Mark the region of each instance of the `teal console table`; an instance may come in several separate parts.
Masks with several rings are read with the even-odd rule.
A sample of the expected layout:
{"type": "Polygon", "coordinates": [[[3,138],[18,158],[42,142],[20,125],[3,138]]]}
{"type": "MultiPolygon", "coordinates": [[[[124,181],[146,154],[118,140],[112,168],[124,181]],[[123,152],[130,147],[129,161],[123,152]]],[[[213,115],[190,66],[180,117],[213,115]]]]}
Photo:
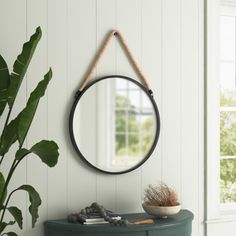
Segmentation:
{"type": "MultiPolygon", "coordinates": [[[[108,236],[112,235],[119,236],[190,236],[192,231],[192,225],[193,215],[190,211],[186,210],[182,210],[177,214],[165,219],[154,218],[155,224],[141,225],[115,226],[109,224],[89,225],[83,225],[79,223],[75,224],[69,223],[65,220],[53,220],[45,222],[44,226],[45,228],[45,236],[108,236]]],[[[121,215],[124,217],[130,221],[130,222],[140,220],[151,217],[145,213],[137,213],[135,214],[127,214],[121,215]]]]}

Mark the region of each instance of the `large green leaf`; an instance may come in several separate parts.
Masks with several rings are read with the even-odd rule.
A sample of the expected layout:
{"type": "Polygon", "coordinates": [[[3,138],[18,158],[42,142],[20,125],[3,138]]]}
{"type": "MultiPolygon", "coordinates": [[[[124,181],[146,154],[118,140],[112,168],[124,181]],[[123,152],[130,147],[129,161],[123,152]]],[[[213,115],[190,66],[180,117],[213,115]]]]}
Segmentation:
{"type": "Polygon", "coordinates": [[[13,120],[9,123],[4,131],[1,136],[0,141],[0,155],[2,156],[6,153],[7,153],[12,144],[17,140],[17,134],[18,120],[18,116],[17,118],[13,120]]]}
{"type": "Polygon", "coordinates": [[[8,210],[14,218],[20,228],[21,229],[22,229],[23,221],[22,213],[20,209],[14,206],[13,207],[9,207],[7,208],[8,210]]]}
{"type": "Polygon", "coordinates": [[[17,151],[15,155],[16,159],[19,160],[23,159],[24,157],[30,153],[31,153],[31,151],[27,149],[23,148],[18,150],[17,151]]]}
{"type": "Polygon", "coordinates": [[[5,228],[9,225],[11,225],[15,224],[15,221],[11,221],[7,223],[5,222],[0,222],[0,233],[2,233],[5,228]]]}
{"type": "Polygon", "coordinates": [[[29,128],[33,119],[35,113],[40,99],[44,94],[48,84],[52,76],[52,73],[51,68],[48,73],[45,75],[43,80],[39,82],[37,86],[33,92],[31,94],[29,98],[26,106],[15,119],[10,122],[4,131],[0,139],[0,154],[1,156],[8,152],[8,151],[11,146],[17,139],[17,137],[20,144],[22,144],[23,143],[26,136],[29,128]]]}
{"type": "MultiPolygon", "coordinates": [[[[5,184],[5,180],[3,175],[0,171],[0,199],[1,197],[2,196],[5,184]]],[[[6,190],[2,199],[2,202],[0,202],[0,210],[3,206],[3,203],[5,200],[7,193],[7,192],[6,190]]]]}
{"type": "Polygon", "coordinates": [[[50,69],[48,73],[45,75],[43,80],[39,82],[37,86],[31,94],[29,98],[26,106],[22,111],[20,114],[18,128],[18,140],[21,146],[22,142],[23,143],[28,131],[32,121],[38,105],[40,99],[44,94],[48,84],[52,76],[52,70],[50,69]]]}
{"type": "Polygon", "coordinates": [[[35,154],[38,155],[41,160],[50,167],[52,167],[56,165],[57,163],[59,154],[58,149],[58,145],[53,141],[41,140],[43,141],[41,141],[33,146],[30,150],[35,154]]]}
{"type": "Polygon", "coordinates": [[[0,116],[1,116],[3,112],[7,102],[7,91],[9,84],[10,80],[9,76],[10,77],[7,65],[5,61],[1,55],[0,56],[0,116]]]}
{"type": "Polygon", "coordinates": [[[8,233],[4,233],[2,236],[6,235],[9,236],[17,236],[17,234],[13,232],[6,232],[8,233]]]}
{"type": "Polygon", "coordinates": [[[30,153],[34,153],[35,154],[46,164],[50,167],[52,167],[56,165],[58,160],[59,153],[58,150],[58,146],[54,141],[42,140],[36,144],[29,150],[23,148],[17,151],[16,155],[16,159],[19,160],[20,160],[30,153]]]}
{"type": "Polygon", "coordinates": [[[15,190],[23,190],[27,192],[28,192],[29,198],[31,205],[29,207],[29,211],[32,217],[32,227],[34,227],[37,220],[39,216],[38,213],[38,209],[41,204],[41,199],[38,193],[32,186],[28,185],[23,185],[17,189],[15,190]]]}
{"type": "Polygon", "coordinates": [[[10,76],[10,85],[8,91],[8,97],[7,99],[9,107],[11,108],[14,102],[19,89],[22,81],[26,72],[37,45],[42,35],[42,33],[40,27],[38,27],[35,33],[31,36],[30,40],[23,45],[23,48],[21,53],[17,58],[13,66],[13,71],[10,76]]]}

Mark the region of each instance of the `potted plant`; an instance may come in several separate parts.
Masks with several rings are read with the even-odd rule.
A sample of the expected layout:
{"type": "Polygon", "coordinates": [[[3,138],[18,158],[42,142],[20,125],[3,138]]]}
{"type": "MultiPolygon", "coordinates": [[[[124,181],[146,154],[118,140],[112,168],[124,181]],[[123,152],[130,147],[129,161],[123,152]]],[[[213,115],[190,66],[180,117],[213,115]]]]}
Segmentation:
{"type": "Polygon", "coordinates": [[[33,186],[24,184],[15,189],[9,189],[9,184],[16,169],[23,159],[32,153],[39,157],[47,166],[52,167],[56,165],[59,156],[57,144],[53,141],[43,140],[34,145],[29,149],[24,148],[24,142],[32,122],[40,100],[43,96],[52,77],[52,71],[51,69],[45,74],[44,79],[40,81],[29,97],[27,103],[24,108],[16,117],[12,118],[12,112],[20,87],[38,43],[42,35],[40,27],[38,27],[35,32],[27,42],[23,46],[22,52],[18,56],[13,66],[13,70],[10,74],[9,72],[7,64],[2,56],[0,54],[0,119],[3,119],[3,113],[6,112],[6,117],[4,124],[0,138],[0,235],[16,236],[16,232],[7,232],[7,226],[17,223],[21,230],[23,226],[23,218],[21,210],[16,206],[10,206],[12,196],[21,190],[25,191],[28,193],[30,204],[29,209],[32,219],[32,226],[33,228],[39,216],[38,213],[38,209],[41,204],[40,196],[33,186]],[[4,171],[5,175],[3,173],[3,163],[6,158],[12,162],[10,168],[4,171]],[[6,155],[16,142],[19,144],[14,156],[6,155]],[[6,221],[6,213],[10,214],[12,221],[6,221]]]}
{"type": "Polygon", "coordinates": [[[144,210],[149,214],[152,215],[162,217],[167,217],[167,216],[176,214],[180,211],[181,207],[180,203],[178,201],[178,197],[176,192],[171,188],[161,181],[159,184],[155,185],[148,185],[144,192],[144,200],[142,205],[144,210]]]}

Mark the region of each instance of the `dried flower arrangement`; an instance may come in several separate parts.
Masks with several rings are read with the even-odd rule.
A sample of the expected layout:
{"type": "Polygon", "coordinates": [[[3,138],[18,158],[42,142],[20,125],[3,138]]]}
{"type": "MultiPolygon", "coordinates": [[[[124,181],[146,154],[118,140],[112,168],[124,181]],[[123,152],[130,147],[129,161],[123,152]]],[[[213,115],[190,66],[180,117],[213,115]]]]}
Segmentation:
{"type": "Polygon", "coordinates": [[[168,187],[165,183],[161,182],[159,184],[155,185],[148,185],[148,186],[144,191],[144,202],[146,205],[155,206],[176,206],[181,204],[178,202],[178,198],[177,194],[172,188],[168,187]]]}

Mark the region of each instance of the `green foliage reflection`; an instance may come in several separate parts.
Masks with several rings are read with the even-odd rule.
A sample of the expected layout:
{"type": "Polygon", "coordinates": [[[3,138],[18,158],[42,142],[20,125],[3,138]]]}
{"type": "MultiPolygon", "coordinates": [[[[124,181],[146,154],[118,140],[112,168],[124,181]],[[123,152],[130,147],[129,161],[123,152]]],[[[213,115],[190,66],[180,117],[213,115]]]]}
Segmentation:
{"type": "Polygon", "coordinates": [[[116,152],[116,156],[130,156],[134,158],[144,157],[148,152],[151,146],[153,139],[153,134],[154,124],[152,114],[152,110],[145,112],[139,107],[136,107],[131,104],[129,99],[126,96],[116,95],[116,152]]]}

